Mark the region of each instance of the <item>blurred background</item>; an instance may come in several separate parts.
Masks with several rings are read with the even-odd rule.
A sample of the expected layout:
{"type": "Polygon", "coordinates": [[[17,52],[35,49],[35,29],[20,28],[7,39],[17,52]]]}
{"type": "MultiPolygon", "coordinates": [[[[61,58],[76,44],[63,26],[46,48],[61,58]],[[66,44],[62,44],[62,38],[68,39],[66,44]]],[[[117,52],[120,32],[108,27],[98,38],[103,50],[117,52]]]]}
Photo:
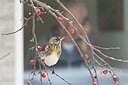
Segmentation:
{"type": "MultiPolygon", "coordinates": [[[[128,50],[128,44],[127,46],[128,40],[128,0],[83,0],[83,2],[81,5],[81,0],[70,0],[66,1],[65,0],[61,0],[69,9],[73,10],[72,12],[77,16],[81,24],[85,25],[86,23],[88,26],[88,35],[92,44],[105,47],[115,47],[117,46],[121,48],[121,49],[117,51],[105,51],[103,52],[109,55],[115,56],[115,58],[128,59],[127,54],[128,56],[127,48],[128,50]],[[72,4],[74,7],[70,7],[72,4]],[[75,1],[78,3],[76,4],[75,2],[75,1]],[[76,6],[76,7],[77,8],[73,9],[76,6]],[[82,12],[77,12],[80,11],[82,12]]],[[[79,55],[76,50],[74,54],[75,55],[69,55],[71,54],[65,55],[66,51],[66,49],[71,49],[76,48],[67,40],[63,41],[66,43],[63,47],[64,53],[63,53],[61,58],[57,65],[55,67],[55,71],[67,80],[72,82],[75,85],[83,85],[86,83],[87,85],[91,85],[90,77],[88,72],[86,68],[84,66],[81,59],[80,60],[79,55]],[[71,56],[72,57],[67,57],[67,56],[71,56]]],[[[11,52],[11,54],[1,60],[0,61],[0,85],[14,85],[15,76],[15,72],[14,67],[16,63],[14,63],[17,56],[15,56],[15,50],[14,46],[16,46],[15,39],[14,40],[15,35],[11,35],[9,36],[0,36],[0,57],[4,56],[5,55],[10,52],[11,52]]],[[[0,34],[3,33],[10,32],[14,30],[14,27],[17,23],[14,22],[14,17],[19,15],[14,16],[15,12],[22,11],[23,11],[25,17],[30,17],[29,12],[31,12],[31,8],[27,6],[23,5],[23,10],[15,10],[13,9],[17,6],[16,5],[14,0],[5,0],[0,2],[0,7],[1,11],[0,16],[0,34]]],[[[50,37],[54,35],[60,35],[58,30],[57,30],[59,27],[55,20],[51,15],[46,13],[47,14],[41,15],[41,16],[44,22],[44,24],[43,24],[39,21],[37,21],[36,26],[36,32],[38,40],[39,45],[41,45],[47,42],[50,37]]],[[[33,44],[29,42],[32,38],[32,34],[31,30],[32,24],[33,23],[29,22],[27,27],[25,27],[24,32],[24,64],[24,85],[26,84],[26,82],[29,78],[29,74],[32,69],[32,66],[28,63],[30,59],[31,59],[36,56],[35,55],[34,51],[29,51],[28,49],[33,46],[33,44]]],[[[128,65],[124,63],[116,62],[110,61],[112,60],[105,59],[106,61],[110,63],[110,65],[120,69],[116,72],[120,78],[122,82],[122,85],[127,85],[128,83],[128,78],[127,69],[128,65]]],[[[98,69],[98,75],[100,75],[100,85],[111,85],[112,81],[109,75],[105,76],[101,75],[100,73],[100,69],[98,69]]],[[[60,79],[53,75],[50,75],[53,85],[59,85],[57,84],[65,85],[65,82],[61,81],[60,79]]],[[[56,3],[51,0],[47,1],[43,0],[41,1],[45,1],[54,8],[61,9],[56,3]]],[[[85,53],[91,54],[88,48],[85,48],[85,52],[83,49],[84,54],[85,53]]],[[[39,83],[39,77],[38,77],[36,78],[35,79],[35,83],[39,83]]],[[[76,38],[78,41],[78,44],[80,40],[76,38]]],[[[68,16],[67,14],[64,15],[68,16]]],[[[51,74],[50,71],[49,74],[51,74]]]]}

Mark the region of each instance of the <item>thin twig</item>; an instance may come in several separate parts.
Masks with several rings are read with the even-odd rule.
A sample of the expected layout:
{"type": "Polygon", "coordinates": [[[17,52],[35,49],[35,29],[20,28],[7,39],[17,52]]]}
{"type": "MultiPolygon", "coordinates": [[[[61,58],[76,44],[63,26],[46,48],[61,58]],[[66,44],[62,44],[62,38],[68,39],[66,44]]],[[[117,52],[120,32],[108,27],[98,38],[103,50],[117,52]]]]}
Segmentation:
{"type": "Polygon", "coordinates": [[[6,54],[1,57],[0,56],[0,60],[4,60],[3,59],[11,54],[11,52],[10,52],[6,54]]]}
{"type": "Polygon", "coordinates": [[[0,35],[9,35],[14,34],[20,31],[26,26],[27,26],[28,21],[31,19],[32,19],[33,16],[31,16],[31,17],[26,19],[25,17],[25,19],[26,21],[23,26],[19,29],[13,32],[5,33],[4,33],[0,35]]]}
{"type": "MultiPolygon", "coordinates": [[[[68,84],[68,85],[72,85],[72,84],[63,78],[55,72],[54,73],[55,75],[68,84]]],[[[40,58],[39,62],[40,60],[40,64],[44,67],[46,68],[44,69],[47,69],[51,71],[52,73],[52,70],[45,66],[45,65],[41,60],[40,58]]],[[[51,81],[49,81],[50,83],[51,85],[51,81]]]]}
{"type": "MultiPolygon", "coordinates": [[[[95,62],[98,66],[102,67],[102,68],[106,66],[106,64],[103,64],[99,63],[97,59],[95,57],[95,62]]],[[[102,60],[101,62],[103,62],[102,60]]]]}
{"type": "Polygon", "coordinates": [[[110,59],[111,60],[120,62],[127,63],[128,63],[128,60],[124,60],[115,58],[111,56],[109,56],[103,53],[99,50],[97,49],[93,49],[96,51],[106,58],[110,59]]]}
{"type": "Polygon", "coordinates": [[[111,66],[110,65],[110,64],[105,61],[105,60],[100,57],[95,53],[93,53],[96,57],[105,63],[112,71],[114,73],[113,67],[111,66]]]}
{"type": "Polygon", "coordinates": [[[21,28],[13,32],[6,33],[0,34],[3,35],[7,35],[14,34],[22,30],[27,24],[26,25],[27,21],[21,28]]]}
{"type": "MultiPolygon", "coordinates": [[[[33,37],[35,44],[36,48],[38,45],[36,36],[35,29],[35,16],[33,16],[32,23],[33,24],[32,31],[33,37]]],[[[40,74],[40,79],[41,85],[43,85],[42,80],[42,78],[40,74]]],[[[40,73],[41,75],[41,69],[42,71],[41,66],[39,63],[39,67],[40,73]]],[[[34,5],[33,4],[33,6],[34,6],[34,5]]]]}
{"type": "MultiPolygon", "coordinates": [[[[52,83],[48,73],[47,70],[49,70],[41,60],[41,58],[39,56],[38,61],[41,67],[41,65],[44,67],[45,71],[46,72],[48,77],[47,77],[50,85],[52,85],[52,83]]],[[[43,55],[38,54],[41,56],[43,55]]]]}
{"type": "Polygon", "coordinates": [[[55,75],[64,81],[69,85],[74,85],[68,82],[63,78],[60,76],[55,72],[54,73],[55,75]]]}
{"type": "Polygon", "coordinates": [[[119,47],[111,47],[107,48],[99,46],[93,45],[93,47],[98,48],[104,50],[119,50],[121,48],[119,47]]]}

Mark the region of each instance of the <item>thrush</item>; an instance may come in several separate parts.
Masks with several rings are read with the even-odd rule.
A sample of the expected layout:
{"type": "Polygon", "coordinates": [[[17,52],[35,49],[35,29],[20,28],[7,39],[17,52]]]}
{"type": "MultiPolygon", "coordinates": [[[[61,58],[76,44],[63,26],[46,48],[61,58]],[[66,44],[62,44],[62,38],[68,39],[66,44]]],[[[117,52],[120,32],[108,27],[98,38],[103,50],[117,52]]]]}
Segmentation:
{"type": "Polygon", "coordinates": [[[40,52],[41,56],[42,57],[40,57],[43,62],[48,66],[52,66],[56,64],[58,61],[60,57],[62,49],[61,51],[61,49],[62,39],[63,41],[64,37],[59,37],[53,36],[55,37],[50,38],[48,42],[49,43],[47,43],[42,46],[42,51],[40,52]]]}

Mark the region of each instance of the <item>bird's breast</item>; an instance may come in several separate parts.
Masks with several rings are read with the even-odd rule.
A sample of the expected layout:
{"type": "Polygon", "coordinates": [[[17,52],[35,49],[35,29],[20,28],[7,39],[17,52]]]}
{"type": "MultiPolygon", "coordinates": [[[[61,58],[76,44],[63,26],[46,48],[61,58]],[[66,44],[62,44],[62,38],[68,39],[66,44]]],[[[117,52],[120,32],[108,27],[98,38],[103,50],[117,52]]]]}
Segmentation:
{"type": "Polygon", "coordinates": [[[44,63],[49,66],[53,66],[54,65],[58,62],[59,58],[59,55],[57,53],[53,52],[52,54],[44,58],[44,63]]]}

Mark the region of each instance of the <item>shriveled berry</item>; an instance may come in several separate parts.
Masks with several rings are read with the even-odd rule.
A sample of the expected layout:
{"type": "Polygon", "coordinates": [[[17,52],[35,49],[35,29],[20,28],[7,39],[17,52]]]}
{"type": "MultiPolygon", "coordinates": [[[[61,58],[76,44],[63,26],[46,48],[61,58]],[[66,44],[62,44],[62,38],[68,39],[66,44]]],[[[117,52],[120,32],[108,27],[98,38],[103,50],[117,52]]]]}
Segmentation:
{"type": "Polygon", "coordinates": [[[40,46],[39,45],[36,49],[36,51],[41,52],[42,51],[42,47],[40,46]]]}
{"type": "Polygon", "coordinates": [[[63,18],[62,17],[58,17],[56,18],[57,22],[63,22],[63,18]]]}
{"type": "Polygon", "coordinates": [[[48,75],[47,74],[46,72],[42,72],[41,75],[42,78],[44,78],[48,75]]]}
{"type": "Polygon", "coordinates": [[[35,61],[33,59],[29,61],[30,66],[31,65],[34,65],[35,63],[35,61]]]}
{"type": "Polygon", "coordinates": [[[84,60],[85,58],[87,60],[89,56],[87,55],[89,54],[85,54],[84,56],[84,60]]]}

